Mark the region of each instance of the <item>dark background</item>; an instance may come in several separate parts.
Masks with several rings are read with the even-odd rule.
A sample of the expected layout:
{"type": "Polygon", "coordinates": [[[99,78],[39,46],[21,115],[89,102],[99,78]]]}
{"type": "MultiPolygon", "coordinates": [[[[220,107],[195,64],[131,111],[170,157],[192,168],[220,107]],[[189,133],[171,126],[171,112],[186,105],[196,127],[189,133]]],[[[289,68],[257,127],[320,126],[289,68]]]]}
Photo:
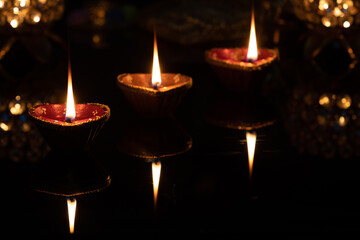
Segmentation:
{"type": "MultiPolygon", "coordinates": [[[[266,112],[265,102],[271,105],[271,114],[277,120],[274,125],[257,130],[258,137],[255,154],[254,172],[252,186],[248,185],[248,169],[245,131],[226,129],[208,124],[204,117],[213,99],[222,91],[222,86],[204,57],[204,51],[214,47],[230,47],[246,45],[248,29],[238,30],[245,33],[232,39],[201,41],[191,44],[180,44],[164,35],[158,34],[158,42],[160,62],[163,72],[177,72],[193,77],[193,85],[175,114],[176,119],[192,138],[193,148],[186,153],[163,159],[159,193],[157,218],[153,213],[151,164],[141,159],[129,156],[119,150],[127,117],[133,113],[116,84],[116,76],[122,73],[150,72],[152,59],[153,33],[141,23],[147,20],[156,1],[126,1],[116,2],[114,13],[108,14],[105,26],[97,27],[87,23],[73,24],[82,11],[97,1],[66,1],[65,16],[51,27],[51,32],[63,39],[64,47],[50,40],[51,52],[46,62],[36,61],[26,46],[18,43],[1,63],[1,100],[6,101],[20,94],[25,100],[36,98],[45,101],[64,102],[67,82],[67,62],[69,45],[75,97],[78,102],[96,102],[107,104],[111,109],[111,117],[94,143],[91,152],[110,174],[112,181],[110,187],[100,192],[77,197],[78,205],[75,229],[75,238],[84,238],[92,235],[122,237],[129,231],[134,237],[141,236],[154,239],[182,238],[197,239],[239,237],[246,233],[258,238],[264,233],[285,233],[289,239],[308,239],[316,233],[347,232],[359,230],[359,158],[355,141],[347,140],[352,152],[347,155],[342,152],[342,147],[335,144],[329,147],[337,153],[329,157],[321,142],[311,145],[317,137],[327,138],[334,130],[319,131],[307,121],[293,119],[305,115],[316,116],[318,109],[317,99],[304,107],[302,98],[294,103],[295,95],[306,96],[310,92],[314,98],[324,92],[357,95],[357,67],[349,72],[338,67],[348,59],[342,48],[337,46],[337,34],[329,30],[321,35],[315,29],[310,29],[293,15],[288,2],[271,3],[270,11],[283,10],[275,19],[271,11],[263,18],[257,16],[258,36],[260,46],[279,49],[280,55],[269,78],[272,82],[262,108],[260,103],[259,112],[266,112]],[[327,49],[319,58],[320,64],[315,64],[305,56],[315,41],[306,41],[312,37],[319,39],[334,35],[334,44],[326,45],[327,49]],[[92,41],[94,34],[100,35],[102,43],[98,45],[92,41]],[[281,37],[277,42],[272,37],[276,33],[281,37]],[[266,17],[272,18],[273,22],[266,22],[266,17]],[[299,140],[302,135],[309,136],[299,140]]],[[[35,192],[32,188],[32,171],[37,162],[27,161],[25,157],[15,161],[10,157],[1,157],[1,182],[3,233],[36,237],[42,234],[67,237],[68,227],[66,202],[65,198],[35,192]]],[[[339,130],[343,136],[349,136],[358,130],[357,124],[339,130]]],[[[357,39],[355,26],[355,30],[341,32],[351,44],[357,39]]],[[[207,1],[193,1],[191,7],[198,4],[199,9],[208,7],[207,1]]],[[[256,9],[263,12],[263,1],[256,1],[256,9]]],[[[7,31],[2,31],[4,41],[12,35],[7,31]]],[[[20,34],[20,38],[34,40],[33,36],[20,34]]],[[[233,1],[224,1],[223,5],[232,8],[233,1]]],[[[249,15],[250,8],[240,10],[249,15]]],[[[198,17],[207,19],[200,10],[198,17]]],[[[10,150],[2,146],[2,153],[10,150]]],[[[357,46],[353,44],[353,49],[357,54],[357,46]]],[[[251,104],[244,99],[244,105],[251,104]]],[[[175,6],[180,1],[173,1],[175,6]]]]}

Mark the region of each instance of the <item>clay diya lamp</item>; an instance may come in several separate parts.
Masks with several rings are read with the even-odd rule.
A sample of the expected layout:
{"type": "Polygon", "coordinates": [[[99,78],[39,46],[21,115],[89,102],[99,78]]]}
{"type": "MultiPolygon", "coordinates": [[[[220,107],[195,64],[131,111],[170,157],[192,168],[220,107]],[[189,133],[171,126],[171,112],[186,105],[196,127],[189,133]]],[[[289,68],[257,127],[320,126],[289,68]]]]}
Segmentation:
{"type": "Polygon", "coordinates": [[[153,118],[165,117],[170,115],[175,112],[176,109],[181,102],[186,93],[192,87],[192,78],[185,75],[173,73],[161,73],[160,69],[156,39],[155,33],[154,36],[154,46],[153,65],[152,74],[140,73],[128,74],[130,73],[120,74],[117,78],[117,82],[119,87],[130,104],[135,111],[144,117],[153,118]]]}
{"type": "Polygon", "coordinates": [[[277,57],[277,52],[271,49],[262,48],[258,49],[257,47],[255,29],[254,11],[252,11],[251,28],[248,48],[244,47],[238,48],[215,48],[205,52],[205,59],[211,66],[226,89],[231,91],[243,93],[246,92],[253,92],[260,91],[263,83],[263,81],[271,69],[271,67],[277,57]]]}
{"type": "Polygon", "coordinates": [[[67,104],[53,104],[47,103],[33,106],[29,111],[29,115],[44,137],[51,149],[47,156],[39,163],[34,175],[34,186],[35,190],[55,195],[65,196],[69,197],[101,190],[110,184],[110,177],[87,151],[91,143],[100,131],[104,124],[110,118],[110,108],[104,104],[95,103],[75,104],[72,91],[72,82],[69,68],[67,104]]]}
{"type": "Polygon", "coordinates": [[[65,151],[75,149],[83,149],[87,148],[100,131],[105,122],[109,119],[110,113],[109,107],[105,105],[97,103],[76,104],[75,107],[76,117],[72,120],[68,120],[65,113],[67,108],[65,104],[54,104],[46,103],[44,104],[36,105],[29,110],[29,114],[46,140],[51,149],[61,149],[65,151]]]}

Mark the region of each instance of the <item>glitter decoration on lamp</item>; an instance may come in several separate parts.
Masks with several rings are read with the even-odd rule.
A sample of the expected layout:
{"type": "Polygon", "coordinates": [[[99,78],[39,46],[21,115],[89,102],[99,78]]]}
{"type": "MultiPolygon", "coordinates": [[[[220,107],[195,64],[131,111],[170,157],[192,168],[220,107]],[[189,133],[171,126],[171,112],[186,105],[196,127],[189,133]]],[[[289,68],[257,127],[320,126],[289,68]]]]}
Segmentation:
{"type": "Polygon", "coordinates": [[[42,24],[49,24],[56,20],[58,20],[62,17],[64,10],[64,0],[0,0],[0,28],[7,25],[12,27],[10,28],[19,28],[25,25],[29,26],[33,25],[42,24]]]}
{"type": "Polygon", "coordinates": [[[307,22],[311,25],[320,25],[327,28],[349,28],[354,25],[360,23],[360,17],[359,13],[360,7],[360,0],[292,0],[293,10],[296,16],[302,21],[307,22]]]}

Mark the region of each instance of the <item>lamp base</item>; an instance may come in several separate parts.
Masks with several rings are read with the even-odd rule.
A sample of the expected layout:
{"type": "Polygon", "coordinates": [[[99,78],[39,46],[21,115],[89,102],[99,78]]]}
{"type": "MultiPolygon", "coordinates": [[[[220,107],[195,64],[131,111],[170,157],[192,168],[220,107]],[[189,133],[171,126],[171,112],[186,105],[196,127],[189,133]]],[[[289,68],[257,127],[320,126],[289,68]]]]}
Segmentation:
{"type": "Polygon", "coordinates": [[[188,151],[192,148],[192,139],[191,137],[174,118],[144,119],[134,117],[129,120],[124,129],[118,142],[118,149],[125,154],[150,161],[161,158],[169,157],[181,154],[188,151]]]}
{"type": "Polygon", "coordinates": [[[245,94],[241,95],[233,94],[229,92],[223,92],[212,102],[205,114],[205,119],[207,123],[219,127],[240,130],[254,130],[275,124],[276,119],[275,112],[266,100],[260,95],[245,94]]]}
{"type": "Polygon", "coordinates": [[[34,172],[33,181],[33,186],[34,190],[48,194],[69,197],[81,195],[94,192],[98,192],[104,189],[110,185],[111,181],[110,175],[105,170],[102,165],[86,152],[82,150],[69,150],[67,151],[51,150],[46,157],[46,158],[39,162],[34,172]]]}

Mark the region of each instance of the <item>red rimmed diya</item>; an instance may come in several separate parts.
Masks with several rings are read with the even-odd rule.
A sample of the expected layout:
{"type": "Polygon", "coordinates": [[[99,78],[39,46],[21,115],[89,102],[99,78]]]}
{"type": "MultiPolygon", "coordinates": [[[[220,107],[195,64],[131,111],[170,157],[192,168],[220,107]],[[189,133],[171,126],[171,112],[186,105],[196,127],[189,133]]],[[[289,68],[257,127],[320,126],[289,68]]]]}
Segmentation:
{"type": "Polygon", "coordinates": [[[109,186],[111,181],[110,176],[96,160],[86,150],[89,145],[97,135],[104,124],[110,118],[110,108],[104,104],[95,103],[75,104],[75,109],[76,117],[71,120],[66,120],[66,104],[52,104],[47,103],[34,106],[29,110],[29,114],[49,145],[51,149],[43,161],[38,164],[34,171],[33,186],[36,191],[58,196],[71,197],[99,191],[109,186]]]}
{"type": "Polygon", "coordinates": [[[65,117],[66,108],[66,104],[52,104],[46,103],[44,104],[36,105],[29,110],[29,114],[37,126],[51,148],[60,149],[82,149],[89,145],[99,132],[104,124],[110,118],[110,108],[103,104],[96,103],[76,104],[75,106],[76,118],[71,121],[67,121],[65,117]]]}
{"type": "Polygon", "coordinates": [[[237,92],[252,92],[257,90],[261,87],[263,80],[269,72],[271,66],[277,58],[277,52],[271,49],[264,48],[258,49],[258,56],[256,61],[247,61],[247,56],[248,48],[243,47],[241,48],[216,48],[206,51],[205,56],[206,61],[210,64],[217,75],[225,87],[229,90],[237,92]]]}
{"type": "Polygon", "coordinates": [[[178,106],[188,90],[192,85],[192,78],[185,75],[173,73],[161,73],[155,31],[154,34],[154,43],[153,60],[152,73],[150,74],[145,73],[121,74],[117,77],[118,85],[134,110],[144,117],[151,118],[167,117],[173,113],[178,106]]]}
{"type": "Polygon", "coordinates": [[[155,117],[162,117],[170,115],[173,113],[181,102],[186,93],[192,87],[192,78],[185,75],[173,73],[161,73],[161,85],[154,87],[151,80],[152,74],[139,73],[130,74],[126,73],[124,74],[120,74],[117,78],[118,85],[134,110],[143,116],[152,118],[155,117]]]}
{"type": "Polygon", "coordinates": [[[257,91],[261,91],[263,81],[269,71],[271,65],[277,57],[277,54],[274,50],[263,48],[258,49],[257,45],[255,25],[254,7],[253,5],[252,12],[250,35],[248,48],[215,48],[205,52],[205,58],[208,63],[210,63],[213,69],[227,89],[234,92],[242,92],[240,93],[249,92],[254,93],[257,91]]]}

